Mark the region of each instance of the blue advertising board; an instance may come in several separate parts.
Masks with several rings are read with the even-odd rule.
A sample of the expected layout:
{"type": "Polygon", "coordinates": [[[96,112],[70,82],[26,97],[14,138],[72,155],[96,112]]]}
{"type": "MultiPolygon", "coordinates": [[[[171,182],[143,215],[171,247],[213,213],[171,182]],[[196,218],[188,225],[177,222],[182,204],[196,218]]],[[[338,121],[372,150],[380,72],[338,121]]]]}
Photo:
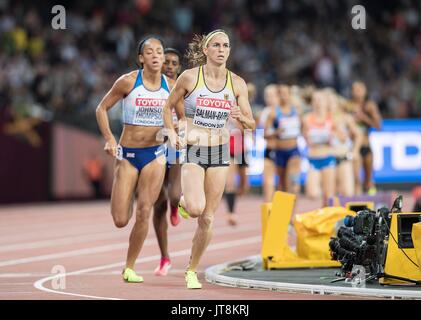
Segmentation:
{"type": "MultiPolygon", "coordinates": [[[[421,119],[419,120],[384,120],[382,126],[381,130],[372,130],[369,135],[370,143],[373,153],[373,159],[374,179],[376,183],[408,183],[421,182],[421,119]]],[[[248,149],[249,168],[248,169],[249,181],[252,186],[261,186],[264,160],[263,162],[265,143],[263,136],[263,129],[258,129],[252,134],[246,134],[246,145],[248,149]]],[[[302,161],[302,184],[305,180],[305,176],[308,169],[308,160],[304,157],[302,161]]],[[[299,141],[299,149],[305,154],[306,147],[304,139],[300,136],[299,141]]]]}

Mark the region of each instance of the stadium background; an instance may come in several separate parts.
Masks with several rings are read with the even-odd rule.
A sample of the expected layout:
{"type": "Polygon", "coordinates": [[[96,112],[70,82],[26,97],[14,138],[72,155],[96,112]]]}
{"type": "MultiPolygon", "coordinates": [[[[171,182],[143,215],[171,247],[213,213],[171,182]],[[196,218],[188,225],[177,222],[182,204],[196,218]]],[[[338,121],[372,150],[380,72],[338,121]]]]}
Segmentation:
{"type": "MultiPolygon", "coordinates": [[[[253,111],[257,114],[262,107],[262,90],[268,83],[284,83],[304,86],[333,87],[345,97],[349,97],[351,82],[361,80],[368,84],[370,98],[377,102],[385,121],[382,130],[371,134],[374,149],[376,182],[383,184],[398,183],[407,186],[421,183],[421,119],[421,85],[421,3],[417,1],[371,1],[335,0],[313,1],[307,0],[225,1],[172,1],[168,0],[104,1],[99,2],[43,1],[39,2],[0,0],[0,203],[90,198],[94,196],[94,191],[86,177],[86,161],[98,157],[102,165],[103,187],[101,196],[107,196],[110,190],[112,162],[102,151],[103,145],[95,120],[95,107],[118,76],[135,68],[137,42],[143,35],[151,33],[160,35],[168,46],[174,47],[183,52],[194,33],[205,33],[216,28],[224,28],[231,34],[232,50],[229,67],[247,81],[256,84],[258,94],[253,104],[253,111]],[[358,4],[363,5],[367,13],[366,30],[354,30],[351,26],[351,8],[358,4]],[[57,3],[66,8],[66,30],[55,30],[50,26],[53,15],[50,10],[57,3]]],[[[110,113],[113,132],[118,136],[121,131],[121,109],[117,105],[110,113]]],[[[257,152],[253,153],[250,173],[258,172],[262,145],[258,144],[257,152]]],[[[251,175],[252,184],[259,187],[260,175],[251,175]]]]}

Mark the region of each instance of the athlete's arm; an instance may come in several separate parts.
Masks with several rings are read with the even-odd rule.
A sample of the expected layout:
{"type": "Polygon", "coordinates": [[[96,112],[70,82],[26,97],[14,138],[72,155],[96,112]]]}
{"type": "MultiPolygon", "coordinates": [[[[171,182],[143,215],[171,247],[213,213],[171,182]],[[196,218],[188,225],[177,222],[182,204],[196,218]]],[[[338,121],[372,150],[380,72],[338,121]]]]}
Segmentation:
{"type": "Polygon", "coordinates": [[[163,108],[164,127],[169,138],[172,146],[180,147],[180,142],[177,138],[177,134],[174,127],[172,116],[172,108],[174,108],[177,115],[178,120],[184,120],[185,116],[184,109],[183,98],[188,92],[187,88],[190,80],[191,82],[191,78],[188,72],[190,70],[187,70],[181,74],[175,83],[165,104],[163,108]]]}
{"type": "Polygon", "coordinates": [[[133,78],[128,74],[126,74],[117,79],[112,87],[103,98],[99,104],[96,109],[96,116],[98,125],[103,136],[106,141],[104,149],[106,152],[115,157],[116,156],[117,144],[109,125],[109,121],[107,111],[111,108],[121,99],[128,93],[133,85],[133,78]]]}
{"type": "Polygon", "coordinates": [[[367,103],[366,112],[362,111],[361,109],[356,112],[356,118],[360,121],[364,122],[367,126],[372,127],[378,129],[380,129],[382,121],[382,118],[376,104],[375,103],[371,101],[367,103]]]}
{"type": "Polygon", "coordinates": [[[270,110],[266,119],[264,127],[264,138],[267,139],[275,138],[277,137],[277,133],[276,130],[274,130],[272,126],[273,124],[275,112],[274,110],[270,110]]]}
{"type": "Polygon", "coordinates": [[[232,74],[233,78],[234,92],[235,90],[237,101],[237,106],[232,106],[230,116],[240,122],[244,130],[245,129],[249,129],[254,130],[256,126],[255,121],[253,117],[251,107],[249,102],[247,85],[243,79],[236,75],[232,74]]]}
{"type": "Polygon", "coordinates": [[[369,102],[367,106],[368,108],[368,110],[367,110],[370,114],[371,118],[371,122],[370,125],[375,128],[378,129],[380,129],[382,124],[382,117],[378,109],[377,104],[373,102],[369,102]]]}
{"type": "Polygon", "coordinates": [[[304,138],[308,146],[312,146],[313,144],[309,141],[308,134],[309,129],[308,122],[308,114],[307,114],[303,116],[302,125],[302,135],[304,138]]]}
{"type": "Polygon", "coordinates": [[[347,127],[350,133],[351,137],[353,141],[353,150],[352,152],[354,160],[359,155],[359,151],[363,141],[363,136],[361,132],[358,128],[356,123],[354,119],[351,115],[347,114],[345,114],[345,119],[347,127]]]}
{"type": "Polygon", "coordinates": [[[183,98],[187,93],[187,85],[190,78],[187,74],[187,70],[181,74],[175,83],[165,104],[163,108],[164,122],[164,127],[170,130],[174,130],[172,119],[172,108],[174,108],[178,118],[180,120],[185,117],[184,111],[183,98]]]}
{"type": "MultiPolygon", "coordinates": [[[[178,103],[177,104],[174,108],[178,119],[183,119],[185,116],[183,99],[179,99],[178,103]]],[[[169,78],[168,79],[167,77],[170,90],[172,90],[174,87],[176,82],[177,81],[169,78]]],[[[164,116],[164,113],[163,114],[164,116]]],[[[173,124],[174,126],[174,123],[173,124]]]]}

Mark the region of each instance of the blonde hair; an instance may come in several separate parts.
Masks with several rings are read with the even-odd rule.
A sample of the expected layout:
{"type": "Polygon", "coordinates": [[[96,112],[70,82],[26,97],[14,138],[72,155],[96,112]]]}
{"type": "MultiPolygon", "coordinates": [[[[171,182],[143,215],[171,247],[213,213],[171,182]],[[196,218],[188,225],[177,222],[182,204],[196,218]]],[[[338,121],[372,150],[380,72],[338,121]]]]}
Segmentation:
{"type": "Polygon", "coordinates": [[[229,36],[223,29],[218,29],[211,32],[206,35],[199,35],[195,34],[192,41],[188,44],[188,48],[185,56],[188,61],[190,67],[195,67],[206,64],[207,58],[203,51],[203,50],[209,43],[211,39],[215,36],[219,34],[225,34],[228,38],[229,36]]]}
{"type": "Polygon", "coordinates": [[[279,94],[279,88],[277,84],[269,84],[264,87],[264,95],[267,91],[271,90],[275,91],[278,96],[279,94]]]}

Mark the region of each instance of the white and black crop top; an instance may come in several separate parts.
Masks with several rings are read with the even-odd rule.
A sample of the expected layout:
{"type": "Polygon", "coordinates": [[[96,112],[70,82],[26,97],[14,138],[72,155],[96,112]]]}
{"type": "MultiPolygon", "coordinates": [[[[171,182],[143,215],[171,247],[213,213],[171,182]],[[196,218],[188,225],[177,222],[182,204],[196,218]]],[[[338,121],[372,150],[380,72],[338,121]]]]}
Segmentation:
{"type": "Polygon", "coordinates": [[[221,129],[226,127],[226,124],[229,117],[231,108],[236,102],[236,98],[234,93],[231,72],[227,70],[226,82],[224,88],[216,92],[210,90],[207,86],[204,77],[203,66],[199,66],[198,77],[195,88],[193,90],[184,100],[185,112],[186,118],[193,118],[193,124],[199,127],[211,129],[221,129]]]}

